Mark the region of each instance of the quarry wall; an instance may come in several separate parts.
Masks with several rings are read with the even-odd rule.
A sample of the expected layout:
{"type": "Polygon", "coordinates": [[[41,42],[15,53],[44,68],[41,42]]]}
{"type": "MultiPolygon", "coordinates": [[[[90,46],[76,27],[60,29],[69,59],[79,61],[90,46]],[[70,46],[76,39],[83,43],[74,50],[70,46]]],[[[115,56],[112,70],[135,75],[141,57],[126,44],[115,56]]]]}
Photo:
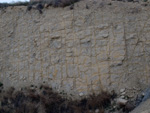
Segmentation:
{"type": "Polygon", "coordinates": [[[27,86],[33,84],[37,84],[45,83],[51,86],[58,91],[64,90],[65,92],[74,94],[74,95],[96,93],[101,91],[102,89],[119,91],[121,88],[125,88],[133,94],[138,91],[146,87],[150,82],[150,22],[149,18],[150,13],[148,7],[134,6],[128,4],[120,6],[116,2],[116,6],[114,5],[105,7],[105,4],[91,4],[89,9],[86,9],[84,1],[76,4],[74,10],[70,10],[69,7],[63,8],[54,8],[44,9],[43,14],[39,14],[37,10],[33,10],[26,12],[26,6],[18,7],[9,7],[6,9],[0,11],[0,81],[4,83],[4,86],[13,86],[18,87],[27,86]]]}

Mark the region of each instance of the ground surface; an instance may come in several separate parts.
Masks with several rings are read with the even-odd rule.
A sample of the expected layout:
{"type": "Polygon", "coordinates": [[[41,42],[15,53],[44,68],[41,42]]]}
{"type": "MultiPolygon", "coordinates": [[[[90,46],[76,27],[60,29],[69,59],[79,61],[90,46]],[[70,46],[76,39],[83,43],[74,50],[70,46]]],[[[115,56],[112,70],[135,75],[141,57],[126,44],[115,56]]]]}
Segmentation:
{"type": "Polygon", "coordinates": [[[148,99],[148,100],[142,103],[136,108],[130,113],[150,113],[150,99],[148,99]]]}

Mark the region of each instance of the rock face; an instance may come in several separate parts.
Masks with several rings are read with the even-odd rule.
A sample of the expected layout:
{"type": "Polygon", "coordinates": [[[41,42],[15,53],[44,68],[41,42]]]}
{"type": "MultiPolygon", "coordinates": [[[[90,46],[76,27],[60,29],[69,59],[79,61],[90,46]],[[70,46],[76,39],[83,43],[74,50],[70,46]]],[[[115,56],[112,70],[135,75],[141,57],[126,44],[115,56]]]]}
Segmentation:
{"type": "Polygon", "coordinates": [[[105,7],[105,4],[89,2],[89,9],[86,8],[84,1],[81,1],[76,7],[76,3],[73,11],[68,8],[56,8],[44,9],[42,16],[35,10],[31,10],[31,12],[26,12],[26,7],[9,7],[5,10],[0,10],[0,75],[0,79],[4,84],[4,86],[8,86],[12,85],[18,87],[25,85],[42,83],[44,81],[58,90],[64,89],[67,92],[71,92],[76,95],[83,93],[84,95],[95,92],[96,93],[102,90],[102,89],[120,91],[121,88],[126,88],[126,91],[132,90],[134,95],[136,90],[135,86],[139,88],[143,88],[150,83],[150,75],[149,77],[150,69],[150,32],[149,7],[144,7],[137,5],[133,7],[131,3],[113,2],[111,5],[105,7]]]}

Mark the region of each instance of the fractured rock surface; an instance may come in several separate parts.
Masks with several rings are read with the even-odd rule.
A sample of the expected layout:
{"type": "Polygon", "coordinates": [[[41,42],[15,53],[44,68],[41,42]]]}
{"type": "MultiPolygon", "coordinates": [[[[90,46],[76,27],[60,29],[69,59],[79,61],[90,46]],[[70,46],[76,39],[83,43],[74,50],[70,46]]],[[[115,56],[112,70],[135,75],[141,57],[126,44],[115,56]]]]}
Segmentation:
{"type": "Polygon", "coordinates": [[[26,13],[26,7],[9,7],[6,9],[0,11],[0,61],[0,80],[7,86],[13,86],[18,87],[31,84],[32,83],[37,84],[42,82],[46,82],[58,91],[62,89],[69,93],[72,93],[76,95],[83,94],[95,93],[99,92],[103,89],[121,91],[119,90],[126,87],[126,93],[131,95],[131,96],[145,88],[150,82],[150,75],[149,77],[150,69],[150,32],[149,7],[143,7],[138,4],[118,2],[113,2],[113,4],[106,7],[106,3],[101,2],[82,1],[74,5],[74,10],[70,10],[69,7],[61,8],[55,8],[43,9],[43,14],[41,15],[34,10],[26,13]],[[90,7],[86,9],[86,3],[90,7]]]}

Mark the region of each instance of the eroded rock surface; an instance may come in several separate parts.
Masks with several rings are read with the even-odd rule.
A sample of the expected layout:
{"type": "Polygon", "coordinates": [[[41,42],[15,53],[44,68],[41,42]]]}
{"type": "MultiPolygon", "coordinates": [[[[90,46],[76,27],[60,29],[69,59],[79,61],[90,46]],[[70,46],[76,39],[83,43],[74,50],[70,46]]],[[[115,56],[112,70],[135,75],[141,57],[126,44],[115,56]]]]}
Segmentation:
{"type": "Polygon", "coordinates": [[[83,94],[84,95],[95,92],[96,93],[104,89],[109,90],[114,90],[118,92],[122,89],[126,88],[126,93],[133,97],[137,91],[138,92],[145,88],[150,82],[150,75],[149,77],[150,69],[150,32],[149,7],[144,7],[135,3],[113,2],[112,5],[99,1],[83,1],[79,2],[74,5],[74,10],[70,10],[69,7],[63,8],[54,8],[50,7],[47,9],[43,9],[43,15],[39,14],[36,10],[31,10],[30,12],[26,12],[26,7],[9,7],[0,11],[0,79],[4,84],[4,86],[13,86],[18,87],[31,84],[37,84],[44,81],[59,91],[64,90],[69,93],[73,93],[75,95],[83,94]],[[90,7],[86,9],[86,3],[90,7]]]}

